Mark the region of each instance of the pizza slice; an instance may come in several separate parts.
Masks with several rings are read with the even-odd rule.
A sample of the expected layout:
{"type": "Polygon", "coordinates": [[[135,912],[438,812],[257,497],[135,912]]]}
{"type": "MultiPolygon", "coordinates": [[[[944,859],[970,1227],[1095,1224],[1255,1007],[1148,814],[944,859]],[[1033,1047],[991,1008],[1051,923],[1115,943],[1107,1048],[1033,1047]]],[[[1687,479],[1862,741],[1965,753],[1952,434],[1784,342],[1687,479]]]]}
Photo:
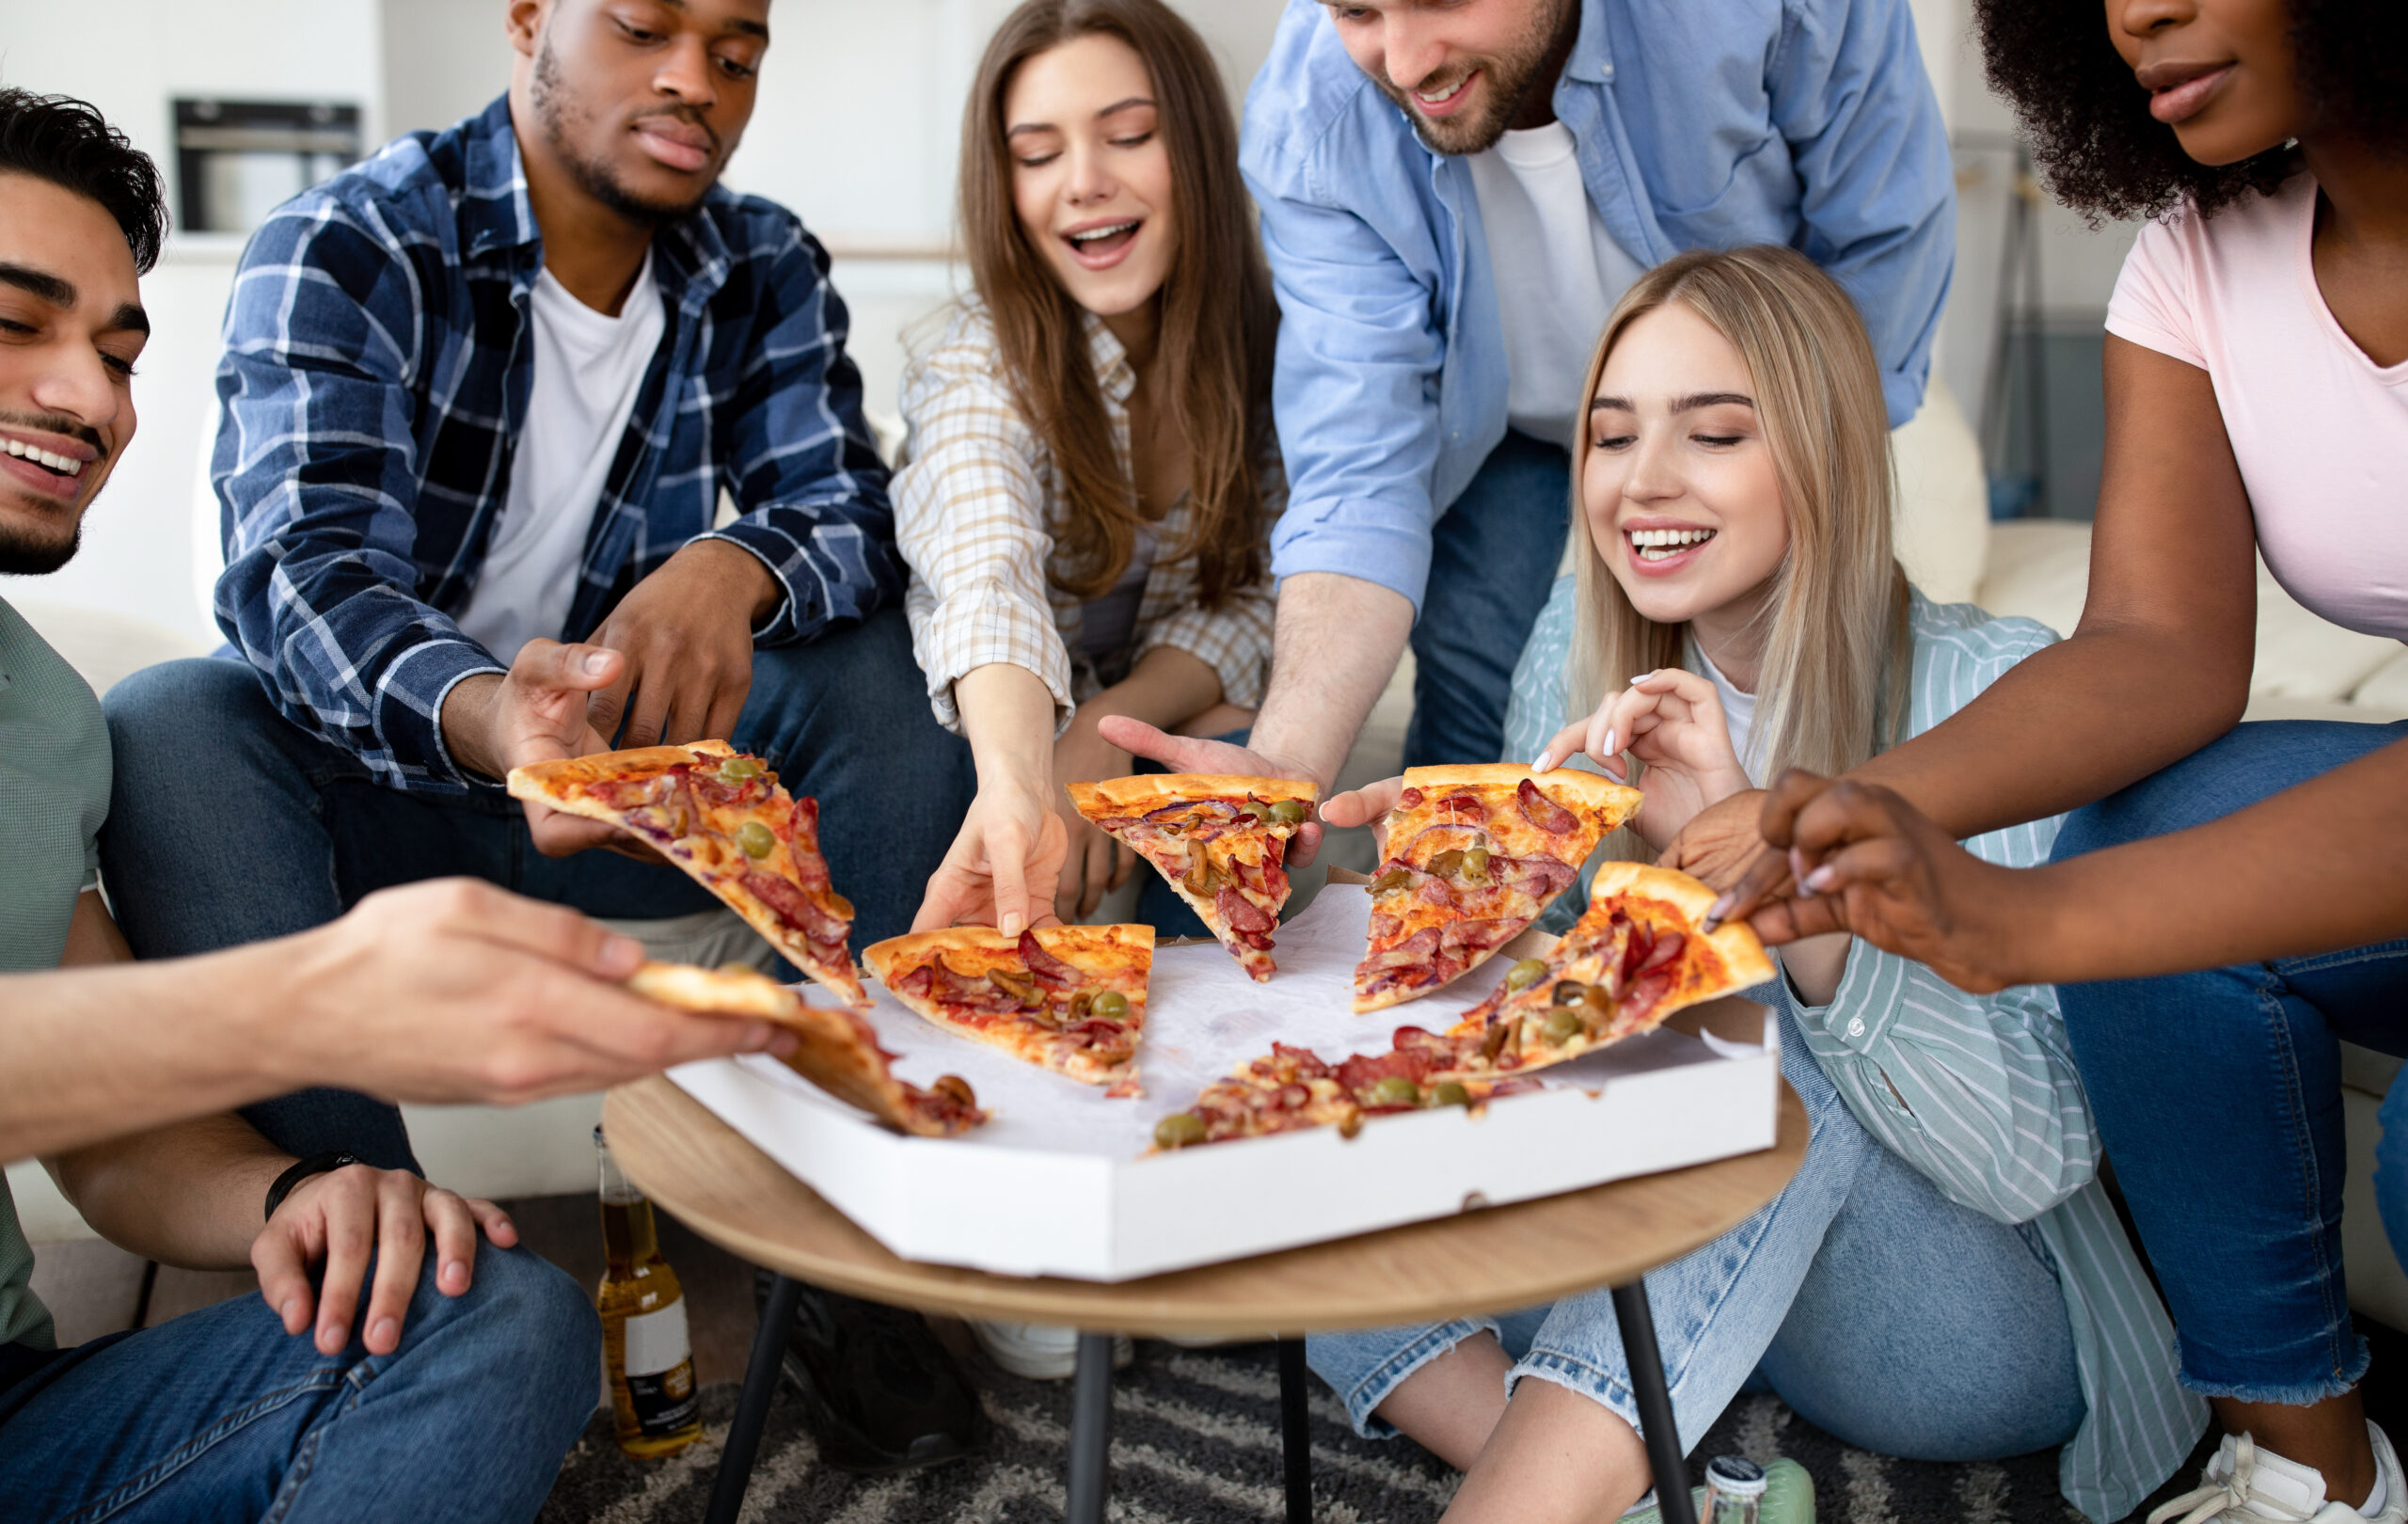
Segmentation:
{"type": "Polygon", "coordinates": [[[816,801],[790,797],[761,758],[735,752],[724,740],[705,740],[684,745],[633,749],[514,768],[507,783],[511,796],[613,825],[650,846],[729,905],[798,967],[858,1008],[868,1000],[846,947],[854,913],[851,903],[834,892],[818,844],[816,801]]]}
{"type": "Polygon", "coordinates": [[[1285,843],[1309,819],[1319,789],[1311,782],[1216,774],[1147,774],[1067,786],[1083,817],[1126,844],[1161,873],[1255,980],[1267,980],[1275,970],[1271,934],[1291,891],[1283,866],[1285,843]]]}
{"type": "Polygon", "coordinates": [[[968,1083],[947,1074],[925,1089],[895,1077],[889,1066],[894,1056],[880,1049],[867,1022],[854,1010],[811,1005],[788,988],[752,969],[734,966],[716,970],[655,962],[643,965],[626,982],[635,992],[676,1008],[711,1014],[768,1019],[797,1033],[799,1046],[784,1062],[822,1089],[904,1133],[924,1136],[952,1136],[988,1120],[968,1083]]]}
{"type": "Polygon", "coordinates": [[[1583,770],[1559,769],[1541,775],[1510,764],[1409,769],[1399,804],[1386,818],[1386,857],[1373,877],[1367,952],[1355,973],[1353,1009],[1364,1013],[1428,994],[1478,965],[1529,927],[1566,887],[1603,837],[1638,810],[1641,792],[1583,770]]]}
{"type": "Polygon", "coordinates": [[[1546,956],[1516,962],[1493,996],[1465,1014],[1445,1039],[1456,1044],[1462,1056],[1444,1072],[1456,1078],[1528,1072],[1653,1029],[1678,1009],[1765,982],[1774,976],[1774,965],[1754,931],[1743,923],[1726,924],[1708,934],[1701,929],[1716,891],[1688,875],[1656,866],[1618,862],[1604,865],[1592,881],[1590,908],[1546,956]]]}
{"type": "Polygon", "coordinates": [[[1592,881],[1592,908],[1548,955],[1516,963],[1497,993],[1443,1035],[1407,1024],[1397,1029],[1386,1053],[1354,1056],[1333,1065],[1307,1050],[1283,1044],[1204,1089],[1189,1109],[1162,1119],[1154,1133],[1157,1151],[1331,1125],[1350,1135],[1368,1118],[1411,1110],[1483,1103],[1531,1087],[1530,1073],[1658,1026],[1675,1010],[1766,981],[1774,968],[1752,929],[1729,924],[1707,935],[1698,929],[1716,895],[1689,876],[1643,865],[1607,864],[1592,881]]]}
{"type": "Polygon", "coordinates": [[[907,1008],[932,1023],[1084,1083],[1111,1086],[1114,1097],[1137,1096],[1135,1056],[1144,1024],[1154,930],[1143,925],[1056,926],[1022,931],[1016,940],[986,928],[958,928],[900,936],[873,945],[863,953],[867,967],[907,1008]]]}

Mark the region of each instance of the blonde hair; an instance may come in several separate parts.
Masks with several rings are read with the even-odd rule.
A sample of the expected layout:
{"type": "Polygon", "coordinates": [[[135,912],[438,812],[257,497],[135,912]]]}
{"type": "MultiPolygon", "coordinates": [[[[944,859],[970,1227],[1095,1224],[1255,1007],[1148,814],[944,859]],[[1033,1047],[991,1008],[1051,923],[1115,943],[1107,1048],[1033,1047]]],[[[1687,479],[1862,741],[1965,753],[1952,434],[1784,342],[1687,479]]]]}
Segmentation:
{"type": "MultiPolygon", "coordinates": [[[[1609,316],[1588,370],[1572,461],[1576,506],[1592,446],[1586,413],[1614,345],[1636,319],[1680,301],[1732,343],[1750,369],[1756,409],[1773,456],[1790,541],[1762,616],[1764,644],[1751,748],[1766,781],[1791,765],[1830,775],[1851,769],[1900,737],[1911,664],[1908,583],[1892,551],[1893,477],[1886,410],[1877,363],[1860,317],[1846,292],[1812,262],[1785,246],[1757,246],[1727,251],[1691,250],[1656,266],[1627,290],[1609,316]]],[[[1567,721],[1584,716],[1635,675],[1682,664],[1687,626],[1654,623],[1637,611],[1603,560],[1582,511],[1575,511],[1577,621],[1567,686],[1567,721]]]]}

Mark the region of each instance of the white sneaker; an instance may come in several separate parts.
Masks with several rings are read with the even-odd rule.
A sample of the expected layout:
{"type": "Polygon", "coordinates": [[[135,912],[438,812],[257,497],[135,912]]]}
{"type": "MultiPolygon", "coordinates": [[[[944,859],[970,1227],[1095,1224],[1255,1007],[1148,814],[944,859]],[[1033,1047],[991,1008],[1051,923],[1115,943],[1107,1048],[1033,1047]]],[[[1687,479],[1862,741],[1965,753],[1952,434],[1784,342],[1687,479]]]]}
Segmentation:
{"type": "MultiPolygon", "coordinates": [[[[2208,1524],[2211,1519],[2232,1524],[2358,1524],[2366,1518],[2352,1502],[2330,1500],[2320,1471],[2256,1447],[2250,1436],[2226,1436],[2205,1469],[2202,1487],[2170,1500],[2151,1513],[2147,1524],[2163,1524],[2178,1518],[2181,1524],[2208,1524]]],[[[2374,1524],[2401,1524],[2408,1519],[2408,1488],[2396,1452],[2382,1430],[2371,1422],[2367,1424],[2385,1503],[2374,1524]]]]}
{"type": "MultiPolygon", "coordinates": [[[[970,1326],[982,1347],[997,1365],[1008,1373],[1029,1379],[1066,1379],[1075,1374],[1079,1331],[1071,1327],[1021,1323],[971,1320],[970,1326]]],[[[1133,1360],[1133,1341],[1126,1334],[1114,1336],[1112,1363],[1115,1371],[1126,1369],[1133,1360]]]]}

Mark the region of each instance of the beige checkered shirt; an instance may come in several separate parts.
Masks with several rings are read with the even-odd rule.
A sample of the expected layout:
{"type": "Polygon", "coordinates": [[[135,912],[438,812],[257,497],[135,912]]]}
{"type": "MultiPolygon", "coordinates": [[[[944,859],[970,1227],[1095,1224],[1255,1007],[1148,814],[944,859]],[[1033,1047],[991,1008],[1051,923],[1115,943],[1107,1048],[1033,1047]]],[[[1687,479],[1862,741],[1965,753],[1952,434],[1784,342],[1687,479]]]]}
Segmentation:
{"type": "MultiPolygon", "coordinates": [[[[1148,575],[1137,619],[1127,647],[1094,662],[1081,650],[1085,606],[1050,578],[1063,494],[1055,466],[1012,400],[993,332],[982,305],[972,298],[955,306],[940,337],[908,363],[900,395],[910,438],[893,487],[899,548],[912,573],[906,606],[935,714],[949,729],[960,729],[952,684],[966,673],[991,662],[1016,664],[1038,675],[1054,696],[1059,724],[1067,724],[1074,706],[1121,678],[1144,653],[1163,644],[1187,651],[1217,672],[1226,702],[1251,708],[1260,703],[1272,650],[1275,593],[1268,579],[1209,611],[1197,604],[1193,560],[1156,559],[1148,575]]],[[[1130,470],[1129,399],[1136,377],[1119,342],[1099,319],[1086,318],[1089,346],[1123,470],[1130,470]]],[[[1185,535],[1189,506],[1183,496],[1159,524],[1158,544],[1175,547],[1185,535]]]]}

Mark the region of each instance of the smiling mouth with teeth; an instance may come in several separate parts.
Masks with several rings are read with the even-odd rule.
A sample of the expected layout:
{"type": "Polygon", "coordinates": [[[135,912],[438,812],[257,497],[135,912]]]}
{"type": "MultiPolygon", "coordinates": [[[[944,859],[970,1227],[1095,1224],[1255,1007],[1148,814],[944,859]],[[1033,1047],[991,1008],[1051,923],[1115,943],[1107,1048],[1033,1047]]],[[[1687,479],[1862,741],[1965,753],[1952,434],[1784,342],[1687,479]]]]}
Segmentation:
{"type": "Polygon", "coordinates": [[[80,460],[56,454],[10,438],[4,441],[6,453],[30,461],[54,474],[69,479],[79,477],[86,463],[80,460]]]}
{"type": "Polygon", "coordinates": [[[1625,537],[1641,562],[1654,562],[1666,560],[1702,545],[1715,536],[1718,532],[1708,529],[1653,529],[1626,531],[1625,537]]]}
{"type": "Polygon", "coordinates": [[[1434,107],[1442,106],[1452,101],[1468,84],[1473,76],[1467,74],[1439,92],[1428,92],[1418,89],[1412,92],[1417,100],[1426,106],[1434,107]]]}
{"type": "Polygon", "coordinates": [[[1104,252],[1120,246],[1133,238],[1142,223],[1133,220],[1068,234],[1067,239],[1073,246],[1084,252],[1104,252]]]}

